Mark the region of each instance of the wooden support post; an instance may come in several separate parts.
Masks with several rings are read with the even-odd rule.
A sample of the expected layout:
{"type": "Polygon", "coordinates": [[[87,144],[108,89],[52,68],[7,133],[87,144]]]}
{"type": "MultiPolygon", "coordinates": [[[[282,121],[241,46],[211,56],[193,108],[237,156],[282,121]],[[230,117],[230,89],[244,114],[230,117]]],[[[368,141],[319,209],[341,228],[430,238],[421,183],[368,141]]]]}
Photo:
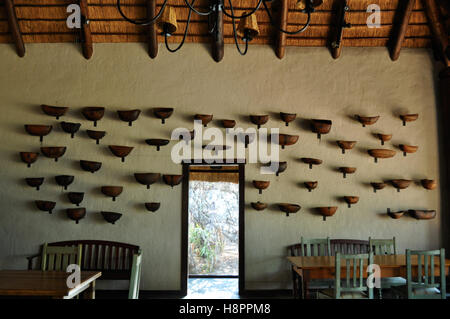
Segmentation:
{"type": "Polygon", "coordinates": [[[449,44],[448,37],[447,33],[444,26],[441,22],[439,16],[439,10],[435,0],[424,0],[423,3],[427,16],[432,33],[437,55],[441,59],[445,66],[450,66],[450,61],[445,52],[445,51],[449,44]]]}
{"type": "MultiPolygon", "coordinates": [[[[276,48],[275,47],[277,57],[280,59],[284,58],[285,52],[286,41],[287,35],[283,32],[277,31],[276,48]]],[[[288,5],[287,0],[280,0],[280,5],[279,9],[280,13],[279,20],[279,28],[284,29],[282,30],[287,30],[288,9],[288,5]]]]}
{"type": "Polygon", "coordinates": [[[80,0],[79,2],[81,13],[81,28],[80,35],[82,47],[83,55],[86,59],[90,59],[92,57],[93,53],[93,48],[92,37],[89,22],[88,9],[88,5],[87,0],[80,0]]]}
{"type": "MultiPolygon", "coordinates": [[[[148,44],[149,46],[148,51],[149,55],[152,59],[156,58],[156,57],[158,53],[158,38],[156,29],[156,22],[151,24],[148,27],[148,44]]],[[[147,16],[149,19],[155,17],[156,13],[156,0],[148,0],[147,3],[147,16]]]]}
{"type": "Polygon", "coordinates": [[[397,10],[398,10],[399,18],[398,24],[394,26],[393,38],[391,40],[390,50],[390,54],[391,60],[396,61],[399,57],[402,46],[406,33],[409,23],[410,18],[415,4],[415,0],[407,0],[407,2],[399,2],[399,6],[397,10]]]}
{"type": "MultiPolygon", "coordinates": [[[[223,58],[224,54],[224,38],[223,34],[224,26],[224,21],[223,12],[221,8],[216,10],[213,14],[212,19],[216,20],[211,22],[216,24],[212,35],[212,54],[213,58],[216,62],[220,62],[223,58]]],[[[216,2],[217,8],[221,5],[223,5],[223,0],[219,0],[216,2]]]]}
{"type": "Polygon", "coordinates": [[[11,31],[12,38],[15,44],[17,53],[19,57],[23,57],[25,54],[25,48],[23,40],[15,10],[13,2],[13,0],[5,0],[4,3],[8,21],[9,27],[10,33],[11,31]]]}
{"type": "Polygon", "coordinates": [[[349,28],[352,26],[345,21],[345,14],[350,10],[347,4],[347,0],[338,0],[334,6],[334,11],[338,13],[335,17],[335,29],[330,42],[330,47],[333,58],[338,59],[341,53],[342,47],[343,32],[344,28],[349,28]]]}

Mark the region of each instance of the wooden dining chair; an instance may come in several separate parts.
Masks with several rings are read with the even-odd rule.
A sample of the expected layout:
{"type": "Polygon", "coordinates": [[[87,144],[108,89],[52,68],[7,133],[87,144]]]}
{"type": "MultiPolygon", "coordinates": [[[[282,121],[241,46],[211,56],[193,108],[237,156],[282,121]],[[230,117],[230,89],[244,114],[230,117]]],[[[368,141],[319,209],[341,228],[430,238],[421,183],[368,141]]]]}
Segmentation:
{"type": "Polygon", "coordinates": [[[135,255],[134,253],[133,258],[133,262],[131,272],[130,283],[128,299],[138,299],[139,297],[139,290],[141,274],[142,254],[140,249],[135,255]]]}
{"type": "Polygon", "coordinates": [[[331,252],[331,256],[335,256],[336,252],[343,254],[363,254],[369,252],[369,241],[365,240],[345,239],[330,239],[331,252]]]}
{"type": "Polygon", "coordinates": [[[445,249],[443,248],[439,250],[424,250],[418,251],[406,249],[406,256],[407,276],[406,280],[407,284],[403,286],[395,287],[393,289],[397,294],[397,296],[410,299],[446,299],[445,257],[445,249]],[[411,260],[411,256],[417,256],[417,273],[413,278],[413,272],[411,260]],[[435,277],[435,258],[438,257],[439,265],[439,276],[435,277]]]}
{"type": "Polygon", "coordinates": [[[45,242],[42,249],[41,260],[41,270],[46,271],[66,271],[68,265],[72,264],[76,264],[81,266],[82,250],[82,245],[74,246],[63,247],[55,246],[49,246],[45,242]]]}
{"type": "Polygon", "coordinates": [[[372,252],[373,250],[374,255],[396,255],[396,245],[395,236],[391,239],[373,239],[369,236],[369,248],[372,252]]]}

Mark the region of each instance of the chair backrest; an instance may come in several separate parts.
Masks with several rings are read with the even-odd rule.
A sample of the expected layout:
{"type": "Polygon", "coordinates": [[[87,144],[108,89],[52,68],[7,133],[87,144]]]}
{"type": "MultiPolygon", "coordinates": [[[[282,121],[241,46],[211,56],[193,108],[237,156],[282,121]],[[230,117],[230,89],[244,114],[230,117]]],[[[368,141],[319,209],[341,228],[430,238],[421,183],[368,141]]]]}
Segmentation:
{"type": "Polygon", "coordinates": [[[288,252],[290,256],[301,256],[301,254],[302,248],[301,243],[296,243],[298,244],[295,244],[288,246],[288,252]]]}
{"type": "Polygon", "coordinates": [[[367,265],[373,264],[373,255],[372,251],[367,254],[342,254],[337,251],[335,259],[335,298],[340,299],[343,292],[358,293],[367,292],[368,298],[373,300],[373,287],[368,287],[364,278],[364,261],[367,261],[367,265]],[[341,281],[341,268],[342,262],[345,262],[345,271],[346,277],[345,281],[341,281]]]}
{"type": "Polygon", "coordinates": [[[406,252],[407,276],[407,285],[408,299],[446,299],[446,289],[445,266],[445,249],[437,250],[429,250],[415,251],[407,249],[406,252]],[[411,263],[412,256],[417,256],[417,276],[413,278],[412,265],[412,261],[411,263]],[[439,275],[440,282],[436,282],[435,273],[435,258],[439,264],[439,275]],[[434,288],[439,289],[440,294],[436,293],[426,294],[425,291],[434,288]],[[421,294],[421,289],[425,293],[421,294]]]}
{"type": "Polygon", "coordinates": [[[49,246],[48,243],[44,243],[42,251],[41,260],[41,269],[44,271],[66,271],[68,265],[73,264],[81,265],[82,249],[82,245],[67,247],[63,247],[49,246]]]}
{"type": "Polygon", "coordinates": [[[338,252],[342,254],[365,254],[369,252],[369,241],[362,240],[344,239],[334,239],[330,240],[331,251],[331,255],[333,256],[338,252]]]}
{"type": "Polygon", "coordinates": [[[139,250],[138,253],[133,255],[133,263],[131,273],[129,292],[129,294],[128,298],[131,299],[138,299],[139,295],[139,290],[141,274],[141,269],[142,257],[141,250],[139,250]]]}
{"type": "Polygon", "coordinates": [[[331,251],[330,250],[330,241],[329,237],[317,239],[305,238],[301,237],[301,256],[330,256],[331,251]]]}
{"type": "Polygon", "coordinates": [[[396,248],[395,237],[392,238],[394,239],[373,239],[369,236],[369,248],[374,254],[375,255],[396,255],[396,248]]]}

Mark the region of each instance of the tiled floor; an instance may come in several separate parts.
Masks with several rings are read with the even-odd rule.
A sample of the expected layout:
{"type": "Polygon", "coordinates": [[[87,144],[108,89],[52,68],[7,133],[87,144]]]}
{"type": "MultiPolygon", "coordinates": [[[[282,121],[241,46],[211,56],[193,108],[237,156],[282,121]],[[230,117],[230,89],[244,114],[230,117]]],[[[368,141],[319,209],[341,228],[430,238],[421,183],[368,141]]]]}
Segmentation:
{"type": "Polygon", "coordinates": [[[190,278],[188,282],[188,293],[185,299],[239,299],[238,288],[238,278],[190,278]]]}

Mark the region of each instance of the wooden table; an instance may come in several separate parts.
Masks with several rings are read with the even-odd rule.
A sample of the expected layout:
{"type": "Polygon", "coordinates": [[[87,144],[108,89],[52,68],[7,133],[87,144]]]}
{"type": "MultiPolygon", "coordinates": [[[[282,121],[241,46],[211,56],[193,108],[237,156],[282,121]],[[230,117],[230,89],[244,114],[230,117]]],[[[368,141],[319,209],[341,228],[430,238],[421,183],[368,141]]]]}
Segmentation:
{"type": "MultiPolygon", "coordinates": [[[[335,279],[335,256],[293,257],[286,257],[291,263],[294,270],[303,278],[303,296],[308,299],[308,284],[311,279],[335,279]]],[[[406,278],[406,255],[374,255],[374,264],[380,265],[381,277],[402,277],[406,278]]],[[[417,256],[411,256],[412,272],[413,276],[417,276],[417,267],[418,263],[417,256]]],[[[439,264],[439,258],[435,256],[435,276],[440,275],[439,264]]],[[[450,267],[450,259],[446,259],[445,263],[446,275],[448,275],[450,267]]],[[[345,279],[346,272],[342,269],[341,276],[345,279]]],[[[365,264],[364,274],[367,275],[366,269],[367,265],[367,260],[365,264]]],[[[340,268],[345,269],[345,264],[340,268]]]]}
{"type": "Polygon", "coordinates": [[[83,292],[84,296],[90,299],[95,299],[95,280],[101,276],[101,272],[95,271],[81,271],[81,275],[80,284],[73,288],[68,288],[66,283],[67,277],[71,274],[66,272],[54,271],[15,270],[0,270],[0,295],[7,296],[35,296],[48,297],[58,299],[70,299],[83,292]]]}

